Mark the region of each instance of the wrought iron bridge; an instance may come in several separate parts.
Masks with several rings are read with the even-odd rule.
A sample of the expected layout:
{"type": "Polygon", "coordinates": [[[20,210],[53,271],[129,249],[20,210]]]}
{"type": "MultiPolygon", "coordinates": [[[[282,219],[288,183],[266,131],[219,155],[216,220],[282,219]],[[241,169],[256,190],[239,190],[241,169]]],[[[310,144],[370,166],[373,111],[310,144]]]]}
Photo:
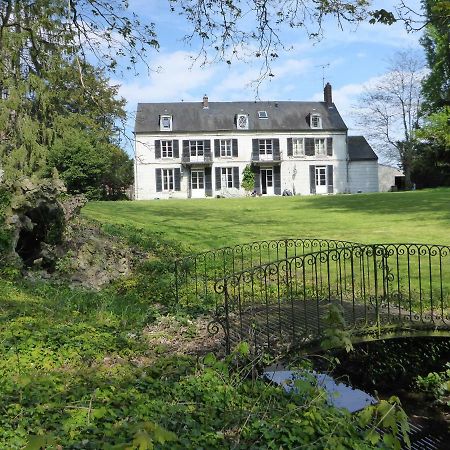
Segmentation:
{"type": "Polygon", "coordinates": [[[186,304],[214,305],[215,317],[209,328],[212,333],[223,331],[227,353],[241,340],[248,341],[255,349],[276,352],[292,347],[309,348],[316,345],[323,337],[329,304],[340,305],[345,321],[345,328],[349,331],[354,342],[402,336],[431,335],[450,335],[450,246],[421,244],[363,244],[351,242],[302,238],[257,242],[207,252],[177,261],[175,265],[175,287],[177,300],[186,304]]]}

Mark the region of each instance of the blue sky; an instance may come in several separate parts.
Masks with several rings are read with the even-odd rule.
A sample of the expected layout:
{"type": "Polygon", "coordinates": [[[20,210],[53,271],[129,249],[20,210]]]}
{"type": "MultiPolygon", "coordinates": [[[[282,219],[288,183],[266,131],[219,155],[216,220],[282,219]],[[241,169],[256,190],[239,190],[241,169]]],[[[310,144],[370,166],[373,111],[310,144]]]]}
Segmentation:
{"type": "MultiPolygon", "coordinates": [[[[333,99],[349,129],[350,134],[364,134],[364,130],[359,130],[352,115],[359,94],[387,70],[388,60],[396,51],[404,49],[420,49],[419,41],[420,33],[407,33],[401,23],[388,26],[363,23],[357,26],[348,26],[341,32],[333,20],[326,20],[323,39],[319,42],[311,41],[303,30],[283,32],[282,38],[291,50],[281,54],[273,66],[274,77],[266,80],[259,87],[259,100],[322,100],[322,65],[328,65],[325,69],[325,80],[333,85],[333,99]]],[[[134,113],[138,102],[200,101],[205,93],[213,101],[256,100],[257,93],[251,82],[257,78],[260,66],[257,59],[248,62],[218,63],[203,66],[193,63],[192,58],[198,54],[198,43],[186,44],[182,38],[189,30],[185,21],[170,11],[169,2],[165,0],[129,0],[130,7],[137,12],[141,20],[155,23],[160,45],[159,51],[149,51],[148,64],[152,70],[148,71],[144,66],[138,67],[139,75],[126,74],[121,78],[114,78],[113,82],[121,85],[119,93],[126,99],[130,127],[133,127],[134,113]]],[[[372,8],[392,9],[392,1],[375,0],[372,8]]],[[[408,5],[415,10],[420,10],[420,0],[408,0],[408,5]]]]}

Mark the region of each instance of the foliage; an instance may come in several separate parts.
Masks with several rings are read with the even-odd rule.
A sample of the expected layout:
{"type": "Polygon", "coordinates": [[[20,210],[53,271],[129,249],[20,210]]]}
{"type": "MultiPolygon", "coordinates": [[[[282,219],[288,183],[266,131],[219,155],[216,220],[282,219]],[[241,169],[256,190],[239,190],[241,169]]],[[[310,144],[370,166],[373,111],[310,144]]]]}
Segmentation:
{"type": "Polygon", "coordinates": [[[359,100],[358,119],[361,125],[365,128],[381,154],[391,162],[399,163],[405,175],[405,181],[407,188],[411,187],[411,178],[410,173],[414,158],[415,131],[418,125],[422,97],[421,90],[421,83],[423,76],[423,64],[420,56],[409,50],[397,52],[391,60],[388,71],[374,86],[369,88],[361,95],[359,100]]]}
{"type": "Polygon", "coordinates": [[[135,48],[138,41],[149,46],[151,41],[145,33],[152,33],[150,28],[140,26],[137,19],[126,18],[127,2],[120,0],[108,2],[102,0],[67,2],[61,0],[36,2],[8,0],[0,5],[1,32],[0,37],[0,59],[5,62],[0,68],[0,129],[5,130],[0,141],[0,159],[6,179],[13,180],[19,176],[48,177],[54,167],[59,169],[64,180],[71,184],[69,192],[83,192],[94,198],[103,198],[110,194],[115,198],[130,184],[132,176],[131,161],[117,145],[118,131],[117,122],[125,119],[124,99],[116,99],[118,87],[110,85],[104,71],[89,64],[84,58],[87,51],[102,57],[103,64],[112,68],[126,47],[133,59],[143,53],[135,48]],[[116,44],[119,50],[107,58],[105,49],[116,44]],[[82,149],[87,170],[76,155],[82,149]],[[124,170],[118,174],[112,173],[120,163],[124,163],[124,170]],[[81,180],[73,180],[79,175],[81,180]]]}
{"type": "Polygon", "coordinates": [[[340,367],[338,371],[350,376],[351,380],[356,384],[368,389],[390,389],[395,386],[415,387],[411,385],[413,379],[420,375],[422,376],[431,371],[442,371],[442,361],[448,361],[450,354],[449,340],[445,338],[408,338],[406,339],[394,339],[377,341],[355,345],[353,351],[349,353],[342,351],[334,351],[333,354],[340,360],[340,367]]]}
{"type": "Polygon", "coordinates": [[[446,107],[432,114],[425,118],[423,127],[417,131],[416,135],[419,141],[416,145],[416,154],[413,166],[412,177],[418,187],[450,186],[450,109],[446,107]]]}
{"type": "Polygon", "coordinates": [[[319,0],[308,2],[297,0],[281,3],[275,0],[269,0],[262,2],[247,2],[240,0],[215,0],[211,1],[201,0],[170,0],[172,10],[184,17],[190,27],[186,35],[188,41],[200,38],[201,50],[199,56],[205,62],[209,60],[225,62],[230,65],[236,60],[259,58],[261,62],[260,78],[274,76],[271,70],[271,64],[278,58],[280,51],[286,51],[287,43],[282,41],[283,30],[292,28],[302,30],[311,38],[320,39],[324,33],[324,25],[328,18],[334,18],[340,28],[344,28],[345,24],[366,21],[373,23],[393,24],[396,20],[393,12],[384,9],[370,10],[371,0],[319,0]]]}
{"type": "Polygon", "coordinates": [[[420,41],[425,51],[429,72],[423,81],[424,108],[427,113],[435,113],[443,107],[450,107],[450,45],[448,29],[448,25],[450,17],[450,7],[448,1],[438,0],[422,0],[423,8],[425,11],[427,22],[424,35],[420,41]]]}
{"type": "Polygon", "coordinates": [[[423,377],[419,375],[416,380],[416,384],[419,389],[429,394],[436,401],[440,403],[445,402],[450,407],[450,365],[449,361],[446,365],[446,370],[439,372],[431,372],[427,375],[423,377]]]}
{"type": "MultiPolygon", "coordinates": [[[[141,317],[148,303],[137,305],[110,292],[90,293],[67,288],[41,284],[29,285],[0,279],[3,298],[0,320],[0,385],[1,393],[0,440],[8,449],[37,448],[43,445],[60,445],[66,448],[169,448],[174,449],[271,448],[303,446],[310,448],[373,448],[372,437],[364,436],[358,430],[361,418],[327,406],[323,392],[318,387],[299,384],[295,393],[289,396],[281,389],[252,376],[262,360],[249,354],[249,346],[243,343],[228,357],[222,360],[211,354],[202,359],[180,356],[152,359],[152,349],[147,345],[141,317]]],[[[375,411],[368,420],[375,420],[375,411]]]]}
{"type": "Polygon", "coordinates": [[[448,31],[448,26],[450,15],[450,7],[448,2],[440,0],[422,0],[426,20],[425,33],[420,41],[425,51],[427,65],[429,70],[422,82],[422,91],[424,99],[422,107],[422,113],[425,117],[421,128],[416,133],[419,140],[413,171],[414,180],[418,186],[432,187],[450,185],[450,130],[449,126],[450,110],[450,39],[448,31]]]}
{"type": "Polygon", "coordinates": [[[251,165],[247,165],[244,169],[242,175],[242,182],[241,184],[243,188],[247,191],[253,191],[255,184],[255,174],[252,169],[251,165]]]}
{"type": "Polygon", "coordinates": [[[188,201],[184,200],[124,202],[90,202],[82,209],[82,214],[105,224],[125,226],[144,231],[156,237],[158,233],[163,233],[164,238],[170,241],[180,240],[194,252],[247,242],[288,237],[312,237],[325,236],[329,238],[367,243],[386,242],[422,242],[425,236],[428,243],[447,244],[450,221],[448,197],[450,193],[449,188],[432,190],[389,193],[361,194],[357,195],[274,197],[222,199],[218,201],[188,201]]]}
{"type": "Polygon", "coordinates": [[[4,253],[8,250],[10,242],[10,232],[7,230],[5,222],[8,206],[10,205],[11,195],[10,191],[0,184],[0,262],[2,262],[2,258],[4,253]]]}
{"type": "Polygon", "coordinates": [[[354,349],[351,340],[351,335],[349,331],[345,329],[344,311],[342,306],[338,304],[333,303],[328,306],[324,322],[327,326],[324,331],[324,338],[321,342],[321,349],[328,350],[337,347],[344,347],[347,353],[354,349]]]}

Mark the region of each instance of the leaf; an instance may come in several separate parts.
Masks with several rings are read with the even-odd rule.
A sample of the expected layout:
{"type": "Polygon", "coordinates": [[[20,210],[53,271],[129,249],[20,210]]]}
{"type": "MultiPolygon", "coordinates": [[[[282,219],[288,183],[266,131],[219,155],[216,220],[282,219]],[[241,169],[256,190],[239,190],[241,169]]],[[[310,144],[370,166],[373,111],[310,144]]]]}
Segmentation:
{"type": "Polygon", "coordinates": [[[151,450],[154,448],[152,440],[150,435],[145,431],[141,430],[136,433],[133,440],[133,445],[140,450],[151,450]]]}
{"type": "Polygon", "coordinates": [[[103,417],[107,414],[108,410],[106,407],[101,407],[93,410],[92,415],[95,418],[99,419],[103,417]]]}
{"type": "Polygon", "coordinates": [[[169,431],[162,427],[157,424],[155,424],[154,435],[156,441],[162,444],[166,443],[167,442],[176,441],[177,437],[175,433],[169,431]]]}
{"type": "Polygon", "coordinates": [[[216,362],[217,360],[214,354],[212,353],[208,353],[203,359],[203,363],[208,366],[213,366],[216,362]]]}
{"type": "Polygon", "coordinates": [[[380,440],[380,436],[378,432],[372,430],[367,436],[366,438],[372,445],[376,445],[380,440]]]}
{"type": "Polygon", "coordinates": [[[45,436],[31,436],[24,450],[40,450],[41,448],[46,446],[47,441],[45,436]]]}

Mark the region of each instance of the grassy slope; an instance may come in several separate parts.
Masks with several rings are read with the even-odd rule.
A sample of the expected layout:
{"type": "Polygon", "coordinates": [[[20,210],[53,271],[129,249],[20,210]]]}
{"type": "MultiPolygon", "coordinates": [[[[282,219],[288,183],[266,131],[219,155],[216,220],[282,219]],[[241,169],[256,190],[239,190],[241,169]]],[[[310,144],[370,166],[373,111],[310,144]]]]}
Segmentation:
{"type": "Polygon", "coordinates": [[[197,250],[201,250],[250,241],[286,237],[311,237],[341,239],[370,243],[393,242],[421,242],[443,244],[450,244],[450,188],[410,192],[330,196],[221,199],[122,202],[91,202],[83,210],[85,215],[105,223],[127,224],[153,231],[162,231],[168,239],[182,240],[197,250]]]}

